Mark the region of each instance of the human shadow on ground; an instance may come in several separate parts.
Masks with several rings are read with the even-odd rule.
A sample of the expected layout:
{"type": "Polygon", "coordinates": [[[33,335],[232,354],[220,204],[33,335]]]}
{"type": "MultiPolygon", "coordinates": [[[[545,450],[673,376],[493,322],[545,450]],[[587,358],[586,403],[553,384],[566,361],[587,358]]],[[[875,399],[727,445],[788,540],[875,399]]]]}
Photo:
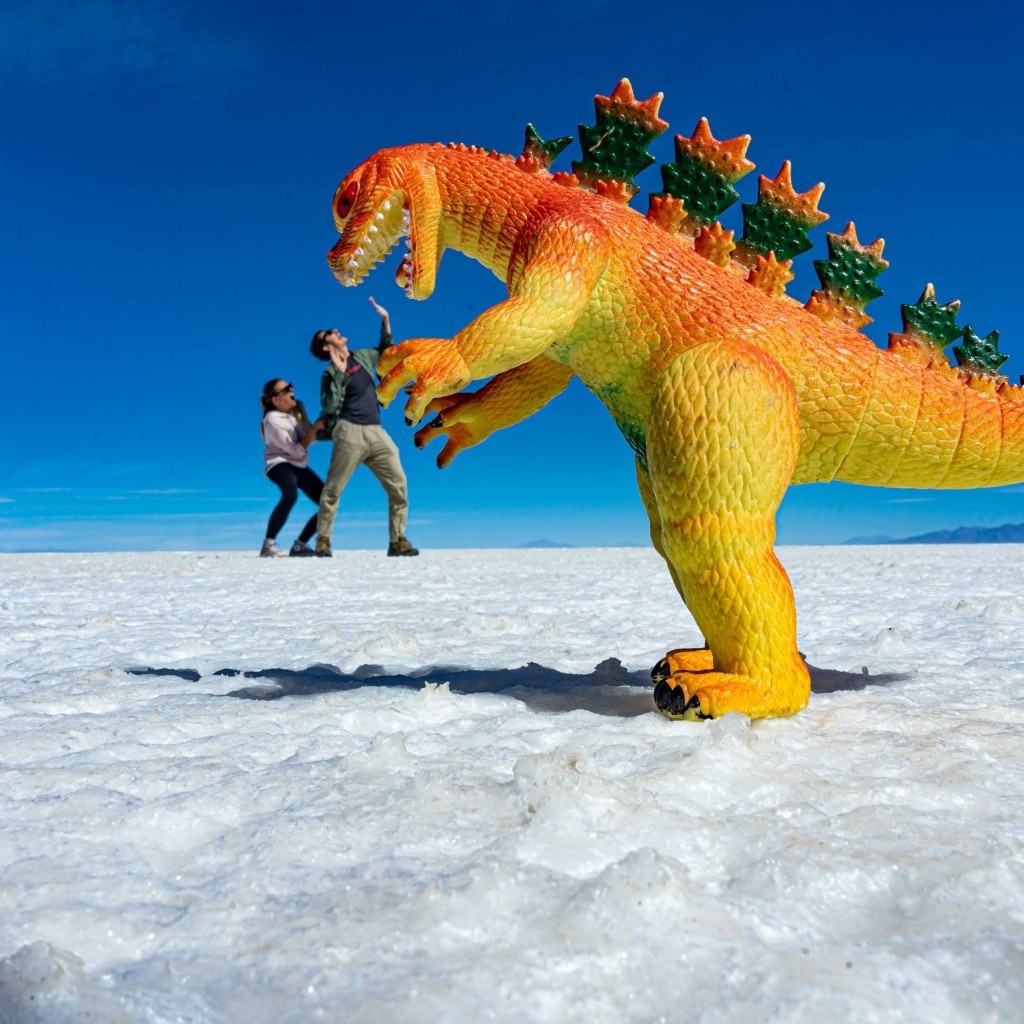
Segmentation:
{"type": "MultiPolygon", "coordinates": [[[[609,658],[588,674],[571,674],[530,662],[521,668],[485,670],[438,666],[400,674],[386,673],[380,665],[364,665],[347,674],[330,665],[316,664],[300,670],[276,668],[254,670],[220,669],[214,675],[255,681],[222,696],[266,701],[289,697],[319,695],[371,686],[389,688],[419,690],[426,684],[448,684],[452,691],[463,694],[500,693],[519,700],[537,710],[555,712],[582,710],[613,717],[635,717],[655,710],[650,672],[643,670],[629,672],[616,658],[609,658]]],[[[828,694],[888,685],[911,678],[913,673],[885,672],[871,675],[865,667],[859,674],[809,666],[814,694],[828,694]]],[[[193,669],[145,667],[125,669],[131,675],[171,676],[197,682],[203,677],[193,669]]]]}

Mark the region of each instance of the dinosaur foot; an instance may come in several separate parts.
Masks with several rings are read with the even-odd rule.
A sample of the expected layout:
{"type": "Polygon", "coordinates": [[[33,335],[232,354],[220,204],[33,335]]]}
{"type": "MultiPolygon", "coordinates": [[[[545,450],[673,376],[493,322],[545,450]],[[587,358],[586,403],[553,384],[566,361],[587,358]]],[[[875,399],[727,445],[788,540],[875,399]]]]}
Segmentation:
{"type": "Polygon", "coordinates": [[[678,671],[657,683],[654,692],[655,703],[659,711],[670,718],[697,721],[720,717],[731,712],[738,712],[753,719],[790,715],[806,706],[809,692],[809,681],[805,669],[783,685],[774,686],[745,675],[712,670],[678,671]]]}

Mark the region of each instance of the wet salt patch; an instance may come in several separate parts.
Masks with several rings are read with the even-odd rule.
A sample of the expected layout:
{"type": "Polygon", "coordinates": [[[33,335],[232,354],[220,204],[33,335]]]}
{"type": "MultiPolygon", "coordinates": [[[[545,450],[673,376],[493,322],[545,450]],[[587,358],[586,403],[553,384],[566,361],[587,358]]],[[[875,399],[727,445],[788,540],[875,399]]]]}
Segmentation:
{"type": "Polygon", "coordinates": [[[0,734],[0,1020],[107,1020],[270,1021],[357,1020],[517,1019],[618,1021],[632,1019],[750,1020],[891,1019],[1010,1022],[1022,1001],[1021,752],[1024,641],[1011,618],[992,629],[992,610],[1016,599],[1020,549],[970,549],[972,576],[963,578],[963,550],[782,549],[800,602],[801,646],[813,666],[881,678],[912,670],[911,678],[815,695],[802,716],[753,724],[736,715],[699,727],[651,714],[649,687],[631,685],[669,647],[698,640],[654,553],[642,551],[487,552],[428,552],[396,573],[379,553],[355,553],[343,565],[265,564],[249,556],[6,556],[0,563],[18,643],[0,637],[0,674],[6,706],[0,734]],[[270,679],[216,676],[217,670],[316,669],[362,677],[364,686],[257,701],[225,696],[245,686],[277,686],[270,679]],[[413,676],[435,665],[455,666],[450,678],[411,688],[374,684],[379,673],[413,676]],[[330,621],[281,596],[316,592],[346,611],[330,621]],[[126,675],[127,666],[193,669],[200,678],[126,675]],[[116,632],[81,637],[80,624],[110,615],[116,632]],[[34,941],[39,970],[10,969],[34,941]],[[511,688],[499,671],[538,663],[511,688]],[[44,977],[55,962],[67,980],[56,995],[44,977]],[[907,635],[886,650],[890,629],[907,635]]]}

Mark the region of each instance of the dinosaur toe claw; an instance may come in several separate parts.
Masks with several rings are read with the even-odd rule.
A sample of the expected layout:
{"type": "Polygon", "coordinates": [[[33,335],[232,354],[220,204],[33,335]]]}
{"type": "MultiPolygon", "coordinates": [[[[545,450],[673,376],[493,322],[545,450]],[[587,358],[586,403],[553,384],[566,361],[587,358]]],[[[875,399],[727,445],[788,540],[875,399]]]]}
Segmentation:
{"type": "Polygon", "coordinates": [[[656,684],[654,691],[654,698],[657,709],[663,714],[672,719],[705,720],[713,717],[703,711],[700,698],[697,693],[689,694],[686,689],[680,686],[675,686],[663,679],[656,684]]]}

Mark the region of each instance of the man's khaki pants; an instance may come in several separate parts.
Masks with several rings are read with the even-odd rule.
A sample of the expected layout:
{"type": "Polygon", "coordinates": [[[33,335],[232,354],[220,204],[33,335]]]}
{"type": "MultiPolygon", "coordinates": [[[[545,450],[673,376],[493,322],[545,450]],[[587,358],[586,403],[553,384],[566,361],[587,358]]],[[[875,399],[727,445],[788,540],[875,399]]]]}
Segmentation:
{"type": "Polygon", "coordinates": [[[317,536],[319,542],[330,541],[341,495],[352,474],[359,465],[365,464],[380,482],[388,496],[390,541],[394,542],[405,533],[408,506],[406,477],[401,465],[397,446],[381,425],[359,425],[341,419],[332,432],[333,447],[325,485],[320,499],[317,523],[317,536]]]}

